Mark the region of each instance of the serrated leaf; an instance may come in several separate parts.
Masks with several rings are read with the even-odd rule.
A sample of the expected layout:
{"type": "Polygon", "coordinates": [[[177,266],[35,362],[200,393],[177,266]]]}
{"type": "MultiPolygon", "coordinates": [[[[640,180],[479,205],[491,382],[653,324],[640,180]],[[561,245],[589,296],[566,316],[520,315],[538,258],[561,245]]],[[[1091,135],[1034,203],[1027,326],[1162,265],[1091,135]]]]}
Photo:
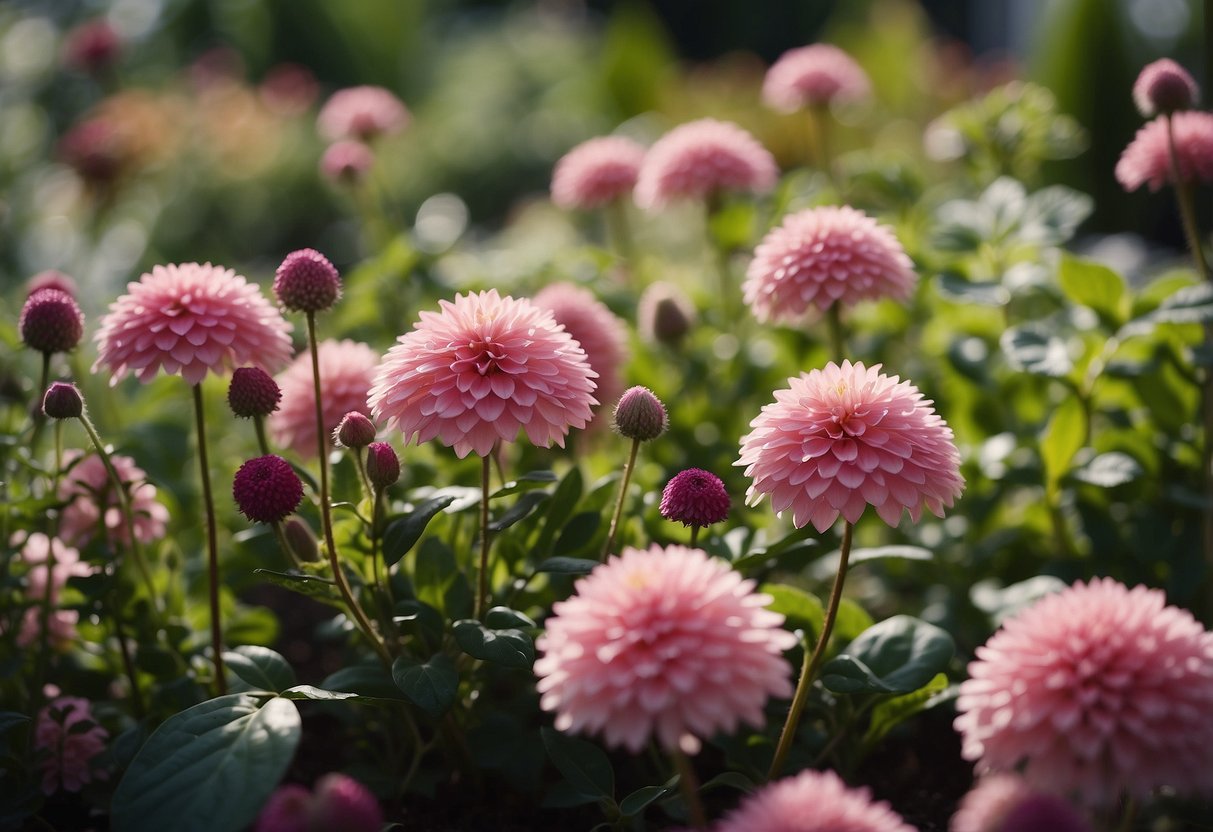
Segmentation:
{"type": "Polygon", "coordinates": [[[417,505],[414,510],[389,522],[384,532],[382,549],[385,564],[390,567],[398,562],[415,545],[434,516],[452,504],[457,497],[449,494],[429,499],[417,505]]]}
{"type": "Polygon", "coordinates": [[[320,576],[278,572],[260,568],[256,568],[254,573],[277,585],[306,596],[340,608],[344,609],[344,602],[335,584],[332,580],[320,576]]]}
{"type": "Polygon", "coordinates": [[[518,629],[490,629],[474,619],[463,619],[454,623],[452,628],[456,641],[464,652],[476,658],[508,667],[530,669],[534,662],[534,642],[528,634],[518,629]]]}
{"type": "Polygon", "coordinates": [[[809,635],[815,637],[821,633],[824,621],[824,613],[821,601],[814,595],[796,587],[786,585],[769,583],[759,586],[759,592],[771,596],[773,600],[768,606],[769,609],[785,616],[785,627],[805,630],[809,635]]]}
{"type": "Polygon", "coordinates": [[[1144,469],[1133,457],[1121,452],[1113,451],[1098,455],[1081,468],[1074,472],[1073,476],[1081,481],[1104,488],[1111,488],[1131,482],[1142,475],[1144,469]]]}
{"type": "Polygon", "coordinates": [[[853,640],[843,653],[827,663],[822,670],[822,682],[830,690],[842,693],[907,693],[922,687],[946,667],[954,652],[955,646],[952,638],[946,631],[913,617],[898,615],[870,627],[853,640]]]}
{"type": "Polygon", "coordinates": [[[868,729],[865,734],[863,741],[869,747],[877,742],[897,725],[915,715],[948,700],[950,696],[944,695],[948,688],[948,680],[945,674],[939,673],[925,685],[917,690],[881,701],[873,707],[868,729]]]}
{"type": "Polygon", "coordinates": [[[1085,443],[1087,428],[1087,414],[1081,402],[1076,397],[1070,396],[1055,409],[1046,426],[1041,441],[1041,456],[1045,474],[1046,492],[1051,499],[1055,499],[1062,479],[1068,472],[1074,457],[1085,443]]]}
{"type": "Polygon", "coordinates": [[[535,573],[547,573],[573,575],[580,575],[587,574],[600,564],[600,561],[594,560],[558,556],[544,560],[535,569],[535,573]]]}
{"type": "Polygon", "coordinates": [[[597,746],[587,741],[567,736],[545,725],[540,730],[543,743],[550,759],[566,780],[580,795],[614,802],[614,773],[607,755],[597,746]]]}
{"type": "Polygon", "coordinates": [[[295,672],[284,657],[267,647],[246,645],[223,652],[223,658],[232,692],[242,692],[256,690],[280,692],[296,684],[295,672]]]}
{"type": "Polygon", "coordinates": [[[452,659],[445,653],[438,653],[425,662],[406,656],[399,656],[393,664],[392,675],[398,687],[408,700],[436,718],[451,707],[456,699],[459,682],[458,672],[452,659]]]}
{"type": "Polygon", "coordinates": [[[1063,291],[1073,302],[1093,309],[1109,329],[1115,330],[1125,322],[1129,313],[1130,302],[1124,279],[1116,272],[1102,264],[1068,255],[1063,255],[1059,266],[1058,279],[1063,291]]]}

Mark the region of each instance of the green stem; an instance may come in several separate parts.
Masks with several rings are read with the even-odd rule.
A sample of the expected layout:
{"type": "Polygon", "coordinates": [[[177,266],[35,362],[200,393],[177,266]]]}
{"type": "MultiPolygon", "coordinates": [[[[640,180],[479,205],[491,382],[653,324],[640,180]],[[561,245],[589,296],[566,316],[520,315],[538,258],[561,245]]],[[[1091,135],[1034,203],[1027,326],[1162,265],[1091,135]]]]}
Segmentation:
{"type": "Polygon", "coordinates": [[[773,760],[768,773],[768,779],[775,779],[783,767],[794,740],[799,721],[815,676],[824,655],[836,620],[846,576],[853,535],[853,523],[845,521],[838,568],[826,611],[821,634],[811,655],[806,651],[801,673],[789,713],[781,734],[773,760]]]}
{"type": "Polygon", "coordinates": [[[831,153],[829,131],[830,127],[829,122],[830,116],[828,106],[822,105],[817,105],[810,108],[809,113],[810,126],[817,166],[824,172],[835,191],[839,190],[831,153]]]}
{"type": "Polygon", "coordinates": [[[40,615],[39,648],[37,682],[33,697],[37,701],[41,701],[42,693],[45,686],[51,649],[50,644],[50,623],[53,600],[54,569],[56,564],[54,546],[56,542],[55,538],[48,536],[47,541],[45,594],[40,615]]]}
{"type": "Polygon", "coordinates": [[[286,538],[283,525],[281,521],[274,521],[271,525],[278,543],[280,547],[289,560],[292,566],[299,571],[304,572],[302,563],[298,555],[291,546],[286,538]]]}
{"type": "Polygon", "coordinates": [[[679,787],[687,807],[692,828],[703,829],[708,827],[705,810],[699,795],[699,782],[691,762],[684,752],[679,749],[671,750],[671,756],[679,776],[679,787]]]}
{"type": "Polygon", "coordinates": [[[192,386],[198,439],[198,454],[206,520],[208,556],[209,603],[210,609],[212,649],[218,695],[226,695],[227,689],[222,651],[222,629],[219,596],[219,569],[217,543],[217,525],[209,473],[204,407],[200,382],[192,386]]]}
{"type": "Polygon", "coordinates": [[[634,242],[629,223],[626,204],[623,199],[614,199],[604,207],[604,214],[610,240],[612,245],[630,277],[635,281],[638,277],[634,242]]]}
{"type": "Polygon", "coordinates": [[[29,444],[30,456],[34,458],[41,433],[47,419],[41,408],[41,401],[49,385],[50,364],[52,353],[43,351],[41,364],[40,385],[38,395],[38,402],[34,409],[32,416],[34,424],[29,444]]]}
{"type": "Polygon", "coordinates": [[[267,438],[263,416],[257,415],[253,417],[256,434],[258,441],[259,447],[263,455],[270,455],[271,451],[267,438]]]}
{"type": "Polygon", "coordinates": [[[1198,271],[1202,278],[1207,280],[1211,278],[1209,267],[1202,246],[1195,214],[1191,182],[1182,177],[1178,165],[1178,159],[1174,137],[1173,116],[1166,116],[1167,134],[1169,154],[1169,163],[1186,240],[1190,249],[1198,271]]]}
{"type": "Polygon", "coordinates": [[[481,478],[482,494],[480,513],[480,555],[476,604],[477,618],[483,620],[486,609],[488,594],[488,578],[490,541],[489,518],[489,506],[491,463],[492,452],[482,458],[482,474],[481,478]]]}
{"type": "Polygon", "coordinates": [[[694,524],[691,527],[690,539],[689,546],[692,548],[696,547],[701,526],[694,524]]]}
{"type": "Polygon", "coordinates": [[[136,671],[126,636],[122,626],[119,614],[115,610],[114,621],[116,635],[125,672],[129,681],[133,716],[140,720],[145,714],[141,691],[138,684],[136,671]]]}
{"type": "Polygon", "coordinates": [[[841,304],[836,301],[829,308],[827,312],[827,319],[829,332],[830,344],[833,359],[839,366],[846,357],[846,347],[844,330],[841,318],[841,304]]]}
{"type": "Polygon", "coordinates": [[[632,440],[632,444],[627,462],[624,468],[621,485],[604,547],[601,560],[605,561],[612,551],[620,522],[627,493],[641,440],[637,438],[632,440]]]}

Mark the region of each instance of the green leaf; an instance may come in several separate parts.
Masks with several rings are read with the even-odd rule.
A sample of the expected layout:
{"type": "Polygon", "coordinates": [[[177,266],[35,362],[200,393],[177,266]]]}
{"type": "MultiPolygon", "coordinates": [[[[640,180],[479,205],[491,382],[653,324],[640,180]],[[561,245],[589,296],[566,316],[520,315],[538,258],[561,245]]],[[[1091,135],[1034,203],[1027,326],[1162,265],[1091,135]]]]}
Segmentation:
{"type": "Polygon", "coordinates": [[[540,730],[543,743],[552,762],[573,788],[585,796],[614,802],[614,773],[607,755],[597,746],[590,742],[567,736],[545,725],[540,730]]]}
{"type": "Polygon", "coordinates": [[[536,491],[523,493],[512,506],[488,524],[489,530],[498,532],[510,527],[530,515],[542,503],[548,499],[550,495],[546,492],[536,491]]]}
{"type": "Polygon", "coordinates": [[[831,638],[835,643],[844,644],[851,641],[874,624],[874,620],[866,610],[856,602],[849,598],[844,597],[840,602],[833,633],[831,638]]]}
{"type": "Polygon", "coordinates": [[[579,467],[574,465],[559,483],[546,507],[543,525],[536,544],[537,551],[546,556],[552,549],[552,544],[557,534],[565,525],[581,497],[583,490],[583,479],[579,467]]]}
{"type": "Polygon", "coordinates": [[[514,628],[534,628],[538,626],[535,621],[523,613],[503,606],[495,606],[489,609],[485,617],[485,622],[488,627],[496,630],[514,628]]]}
{"type": "Polygon", "coordinates": [[[295,704],[278,696],[265,700],[238,692],[201,703],[169,718],[147,740],[126,772],[112,799],[112,827],[127,832],[159,832],[168,828],[180,832],[236,832],[248,826],[281,780],[294,754],[301,735],[301,721],[295,704]]]}
{"type": "Polygon", "coordinates": [[[1077,397],[1070,396],[1053,413],[1044,430],[1041,441],[1041,456],[1044,468],[1046,491],[1051,501],[1055,500],[1062,480],[1069,470],[1074,457],[1085,443],[1087,428],[1087,414],[1077,397]]]}
{"type": "Polygon", "coordinates": [[[970,590],[970,598],[975,607],[988,614],[996,625],[1045,596],[1065,589],[1068,585],[1059,578],[1051,575],[1040,575],[1002,588],[995,579],[984,580],[974,584],[970,590]]]}
{"type": "Polygon", "coordinates": [[[748,794],[756,789],[755,782],[745,775],[734,771],[726,771],[705,782],[700,791],[705,792],[719,788],[731,788],[748,794]]]}
{"type": "Polygon", "coordinates": [[[446,653],[438,653],[425,662],[406,656],[399,656],[392,665],[392,675],[396,684],[408,700],[435,717],[440,716],[455,702],[459,683],[459,677],[455,664],[446,653]]]}
{"type": "Polygon", "coordinates": [[[397,563],[418,541],[432,518],[455,501],[455,496],[450,494],[431,498],[417,505],[413,511],[393,519],[386,527],[383,538],[383,555],[385,563],[389,567],[397,563]]]}
{"type": "Polygon", "coordinates": [[[948,680],[946,674],[938,673],[924,686],[912,692],[883,700],[874,706],[868,728],[863,739],[864,744],[870,747],[881,739],[897,725],[913,716],[952,698],[958,689],[954,688],[949,692],[948,680]]]}
{"type": "Polygon", "coordinates": [[[22,713],[11,711],[0,712],[0,735],[1,735],[11,730],[15,727],[30,722],[31,718],[22,713]]]}
{"type": "Polygon", "coordinates": [[[1158,308],[1145,317],[1149,320],[1158,323],[1174,323],[1181,324],[1213,322],[1213,284],[1203,282],[1198,284],[1182,288],[1162,301],[1158,308]]]}
{"type": "Polygon", "coordinates": [[[1118,329],[1126,320],[1130,311],[1130,299],[1124,279],[1112,269],[1095,262],[1066,254],[1062,256],[1058,274],[1059,282],[1064,293],[1073,302],[1093,309],[1109,329],[1118,329]]]}
{"type": "Polygon", "coordinates": [[[792,628],[801,629],[815,637],[822,632],[824,617],[822,602],[815,596],[797,587],[779,584],[764,584],[759,587],[759,593],[770,595],[773,599],[767,608],[785,616],[785,625],[792,628]]]}
{"type": "Polygon", "coordinates": [[[284,657],[267,647],[247,645],[234,648],[223,653],[223,660],[227,670],[229,685],[233,693],[254,690],[280,692],[296,684],[295,673],[284,657]]]}
{"type": "Polygon", "coordinates": [[[336,691],[318,688],[310,685],[296,685],[284,691],[280,695],[283,699],[296,700],[327,701],[333,701],[360,698],[357,693],[336,691]]]}
{"type": "Polygon", "coordinates": [[[340,669],[323,680],[319,686],[326,691],[353,693],[362,698],[401,700],[405,698],[386,669],[379,663],[363,665],[356,665],[340,669]]]}
{"type": "Polygon", "coordinates": [[[491,499],[531,490],[542,487],[547,484],[556,482],[558,478],[556,474],[549,470],[538,470],[523,474],[516,480],[505,483],[502,487],[490,494],[491,499]]]}
{"type": "Polygon", "coordinates": [[[437,537],[431,536],[424,541],[416,555],[416,563],[413,579],[417,598],[440,612],[450,616],[453,612],[447,609],[447,593],[455,583],[461,580],[465,580],[459,571],[454,553],[448,545],[437,537]]]}
{"type": "Polygon", "coordinates": [[[476,658],[510,667],[530,669],[534,662],[534,643],[530,636],[521,630],[515,629],[491,630],[472,618],[454,622],[452,629],[458,644],[466,653],[476,658]]]}
{"type": "Polygon", "coordinates": [[[393,609],[394,619],[404,632],[411,632],[417,634],[431,644],[436,646],[442,639],[445,628],[445,621],[440,613],[430,605],[411,599],[407,599],[396,603],[393,609]]]}
{"type": "Polygon", "coordinates": [[[543,561],[535,569],[536,573],[545,573],[576,575],[589,574],[601,561],[566,557],[553,557],[543,561]]]}
{"type": "Polygon", "coordinates": [[[278,572],[261,568],[256,568],[254,573],[279,586],[337,607],[344,609],[344,603],[334,581],[319,576],[278,572]]]}
{"type": "Polygon", "coordinates": [[[572,553],[583,552],[594,539],[602,523],[602,515],[596,511],[578,513],[562,528],[552,550],[561,552],[572,553]]]}
{"type": "Polygon", "coordinates": [[[935,287],[941,296],[952,301],[990,307],[1001,307],[1008,303],[1011,296],[1009,291],[998,282],[973,282],[953,273],[942,273],[936,278],[935,287]]]}
{"type": "Polygon", "coordinates": [[[1105,488],[1111,488],[1131,482],[1143,474],[1143,467],[1132,456],[1118,451],[1113,451],[1098,455],[1080,469],[1074,472],[1074,477],[1083,482],[1105,488]]]}
{"type": "Polygon", "coordinates": [[[638,789],[625,797],[619,804],[620,813],[626,817],[632,817],[639,814],[650,805],[676,789],[678,782],[678,777],[673,777],[665,784],[658,786],[646,786],[638,789]]]}
{"type": "Polygon", "coordinates": [[[1032,374],[1053,377],[1063,377],[1071,371],[1073,364],[1064,340],[1051,333],[1043,324],[1033,323],[1007,329],[1000,338],[1000,346],[1010,366],[1014,369],[1032,374]]]}
{"type": "Polygon", "coordinates": [[[822,671],[823,684],[830,690],[842,693],[907,693],[922,687],[946,667],[954,652],[955,646],[952,638],[946,631],[913,617],[898,615],[870,627],[853,640],[843,653],[826,664],[822,671]]]}

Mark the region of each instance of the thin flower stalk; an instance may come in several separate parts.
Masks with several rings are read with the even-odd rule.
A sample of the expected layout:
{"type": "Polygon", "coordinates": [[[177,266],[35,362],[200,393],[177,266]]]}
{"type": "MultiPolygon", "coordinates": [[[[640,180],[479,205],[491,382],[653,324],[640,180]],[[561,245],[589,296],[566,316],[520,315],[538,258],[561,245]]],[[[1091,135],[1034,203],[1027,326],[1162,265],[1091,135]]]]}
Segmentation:
{"type": "Polygon", "coordinates": [[[205,427],[204,405],[200,383],[192,385],[198,441],[198,454],[206,523],[208,554],[208,592],[210,612],[210,623],[213,659],[217,692],[222,696],[227,692],[223,655],[221,611],[219,600],[219,571],[217,541],[217,526],[209,472],[209,465],[205,427]]]}

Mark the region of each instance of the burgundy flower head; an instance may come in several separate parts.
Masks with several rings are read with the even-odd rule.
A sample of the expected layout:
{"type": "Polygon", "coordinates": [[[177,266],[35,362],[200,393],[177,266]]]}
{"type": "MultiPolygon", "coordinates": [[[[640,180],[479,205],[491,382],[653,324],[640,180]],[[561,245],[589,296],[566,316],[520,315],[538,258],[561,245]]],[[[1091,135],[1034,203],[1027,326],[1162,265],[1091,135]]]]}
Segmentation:
{"type": "Polygon", "coordinates": [[[644,441],[650,441],[662,435],[668,427],[668,418],[665,406],[649,389],[642,386],[634,386],[626,391],[619,400],[614,410],[614,424],[617,431],[626,438],[644,441]]]}
{"type": "Polygon", "coordinates": [[[45,392],[42,404],[43,413],[49,418],[58,419],[79,418],[83,413],[83,399],[77,387],[73,384],[61,382],[54,382],[45,392]]]}
{"type": "Polygon", "coordinates": [[[233,413],[239,417],[247,418],[267,416],[277,410],[282,394],[278,385],[270,375],[260,368],[254,367],[243,367],[234,370],[228,390],[228,402],[233,413]]]}
{"type": "Polygon", "coordinates": [[[19,331],[24,342],[30,347],[40,352],[46,353],[69,352],[79,344],[84,332],[84,315],[71,294],[55,288],[42,288],[29,295],[22,309],[19,319],[19,331]]]}
{"type": "Polygon", "coordinates": [[[364,448],[373,442],[377,433],[374,423],[364,414],[357,411],[352,411],[345,414],[333,433],[334,442],[341,447],[350,448],[364,448]]]}
{"type": "Polygon", "coordinates": [[[690,468],[679,473],[668,482],[663,491],[659,509],[662,516],[668,520],[682,523],[686,526],[702,527],[726,520],[730,505],[730,499],[721,479],[712,473],[696,468],[690,468]]]}
{"type": "Polygon", "coordinates": [[[269,454],[246,461],[238,470],[233,481],[233,496],[241,512],[251,521],[273,523],[283,519],[297,508],[303,497],[303,485],[298,475],[287,461],[277,455],[269,454]]]}
{"type": "Polygon", "coordinates": [[[337,270],[325,255],[313,249],[306,248],[289,253],[278,267],[273,285],[273,290],[278,299],[286,309],[293,311],[315,312],[328,310],[341,295],[341,280],[337,270]]]}
{"type": "Polygon", "coordinates": [[[81,24],[69,31],[65,39],[63,52],[65,63],[72,68],[85,72],[96,73],[112,65],[120,55],[122,43],[118,34],[105,19],[99,18],[81,24]]]}
{"type": "Polygon", "coordinates": [[[1142,69],[1133,87],[1132,97],[1140,113],[1148,118],[1158,114],[1167,114],[1191,108],[1199,98],[1199,89],[1193,77],[1181,66],[1171,59],[1163,58],[1148,65],[1142,69]]]}
{"type": "Polygon", "coordinates": [[[648,286],[641,295],[637,310],[637,328],[642,339],[651,343],[655,341],[675,348],[699,321],[694,304],[676,284],[657,280],[648,286]]]}
{"type": "Polygon", "coordinates": [[[366,464],[367,476],[375,490],[382,490],[397,482],[401,473],[399,459],[393,448],[387,442],[372,442],[367,447],[367,457],[366,464]]]}

